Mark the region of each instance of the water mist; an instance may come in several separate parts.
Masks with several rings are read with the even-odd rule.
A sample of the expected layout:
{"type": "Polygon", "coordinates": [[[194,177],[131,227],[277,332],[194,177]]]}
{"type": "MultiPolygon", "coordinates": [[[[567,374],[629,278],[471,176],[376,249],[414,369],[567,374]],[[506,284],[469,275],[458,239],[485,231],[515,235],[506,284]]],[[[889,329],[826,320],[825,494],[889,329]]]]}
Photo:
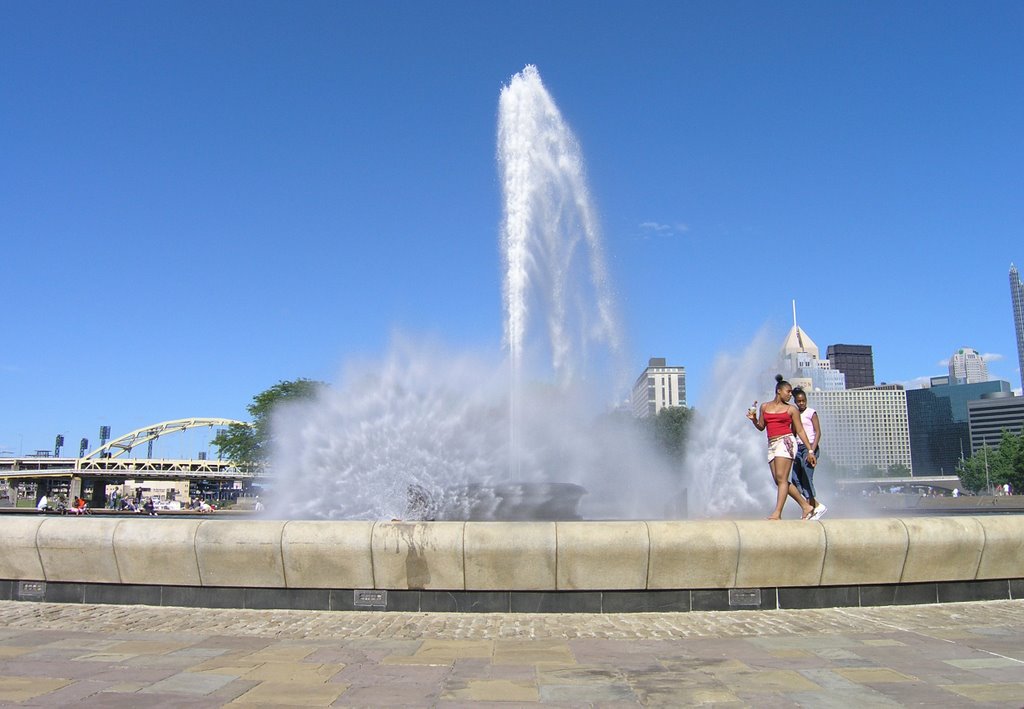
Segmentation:
{"type": "Polygon", "coordinates": [[[689,508],[691,517],[715,518],[720,517],[765,516],[774,504],[776,491],[767,462],[765,433],[756,430],[744,414],[754,401],[764,403],[774,397],[774,375],[778,369],[778,339],[763,330],[739,355],[719,354],[714,364],[710,388],[702,398],[689,431],[684,462],[684,477],[689,487],[689,508]]]}
{"type": "Polygon", "coordinates": [[[686,514],[675,502],[681,489],[679,472],[663,459],[630,415],[606,411],[622,388],[621,341],[594,208],[585,181],[582,152],[534,67],[528,66],[501,90],[496,154],[505,202],[500,244],[504,268],[505,356],[448,351],[443,345],[399,336],[382,358],[349,364],[338,382],[313,399],[275,412],[272,464],[280,485],[270,510],[279,517],[315,519],[495,519],[507,514],[513,497],[517,515],[536,513],[538,518],[552,518],[550,507],[530,495],[538,489],[584,494],[578,513],[586,518],[654,518],[686,514]]]}

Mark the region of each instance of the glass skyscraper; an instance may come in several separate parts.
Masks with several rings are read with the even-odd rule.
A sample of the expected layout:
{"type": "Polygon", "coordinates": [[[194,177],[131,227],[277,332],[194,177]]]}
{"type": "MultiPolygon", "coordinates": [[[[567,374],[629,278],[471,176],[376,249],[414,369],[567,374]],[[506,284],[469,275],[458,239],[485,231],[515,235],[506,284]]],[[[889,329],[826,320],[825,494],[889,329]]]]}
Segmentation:
{"type": "Polygon", "coordinates": [[[1022,386],[1024,386],[1024,282],[1022,282],[1015,265],[1011,263],[1009,275],[1016,338],[1018,353],[1018,359],[1022,386]]]}
{"type": "Polygon", "coordinates": [[[969,417],[969,405],[986,395],[1010,393],[1010,382],[998,380],[969,384],[939,383],[947,378],[933,378],[930,387],[906,391],[911,454],[914,472],[919,475],[955,474],[960,459],[971,455],[972,451],[969,417]]]}

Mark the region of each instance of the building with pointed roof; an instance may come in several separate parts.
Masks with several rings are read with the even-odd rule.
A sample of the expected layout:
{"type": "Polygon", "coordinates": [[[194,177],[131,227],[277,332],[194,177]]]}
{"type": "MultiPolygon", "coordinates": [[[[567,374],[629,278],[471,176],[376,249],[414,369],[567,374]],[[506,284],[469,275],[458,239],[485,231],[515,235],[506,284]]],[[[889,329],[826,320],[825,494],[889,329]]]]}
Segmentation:
{"type": "Polygon", "coordinates": [[[837,391],[846,389],[845,376],[837,370],[833,369],[828,359],[820,359],[820,350],[811,337],[799,327],[796,318],[796,305],[794,300],[793,305],[793,325],[782,344],[781,357],[786,376],[793,385],[808,390],[837,391]]]}
{"type": "Polygon", "coordinates": [[[794,301],[793,308],[793,325],[783,343],[781,354],[783,368],[791,384],[806,389],[809,406],[819,413],[825,457],[831,465],[846,468],[846,475],[865,468],[874,468],[882,473],[899,465],[909,471],[913,470],[907,415],[906,393],[902,386],[895,385],[847,389],[845,374],[833,368],[829,359],[821,359],[819,349],[810,336],[798,326],[794,301]]]}

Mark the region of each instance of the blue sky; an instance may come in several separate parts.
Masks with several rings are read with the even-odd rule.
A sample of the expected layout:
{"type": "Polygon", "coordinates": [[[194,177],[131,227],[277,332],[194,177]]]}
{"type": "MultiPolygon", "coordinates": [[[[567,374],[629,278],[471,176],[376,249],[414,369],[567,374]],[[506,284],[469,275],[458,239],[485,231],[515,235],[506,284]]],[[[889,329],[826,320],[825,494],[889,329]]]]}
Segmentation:
{"type": "Polygon", "coordinates": [[[251,396],[283,378],[333,379],[345,360],[381,354],[396,331],[438,338],[455,348],[501,351],[502,319],[499,235],[502,214],[495,156],[497,102],[501,87],[527,64],[534,63],[582,145],[635,371],[654,355],[687,366],[692,403],[699,405],[716,353],[739,351],[765,326],[784,336],[796,297],[801,324],[822,348],[836,342],[874,345],[877,380],[906,382],[945,372],[939,363],[962,345],[993,355],[989,372],[1020,387],[1007,277],[1010,262],[1024,263],[1024,3],[945,3],[215,2],[7,2],[0,5],[0,220],[5,268],[0,367],[0,449],[18,452],[50,447],[61,432],[72,448],[108,423],[116,434],[159,421],[194,416],[243,417],[251,396]]]}

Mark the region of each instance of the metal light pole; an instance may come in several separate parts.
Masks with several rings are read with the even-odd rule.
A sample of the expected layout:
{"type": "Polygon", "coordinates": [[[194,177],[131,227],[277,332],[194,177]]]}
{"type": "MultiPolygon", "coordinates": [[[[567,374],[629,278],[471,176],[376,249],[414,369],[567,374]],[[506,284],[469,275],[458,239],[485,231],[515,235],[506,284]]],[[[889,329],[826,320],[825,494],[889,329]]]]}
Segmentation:
{"type": "Polygon", "coordinates": [[[984,445],[983,448],[984,460],[986,476],[986,484],[987,494],[991,496],[993,494],[990,482],[989,475],[989,467],[987,457],[987,445],[984,445]]]}

